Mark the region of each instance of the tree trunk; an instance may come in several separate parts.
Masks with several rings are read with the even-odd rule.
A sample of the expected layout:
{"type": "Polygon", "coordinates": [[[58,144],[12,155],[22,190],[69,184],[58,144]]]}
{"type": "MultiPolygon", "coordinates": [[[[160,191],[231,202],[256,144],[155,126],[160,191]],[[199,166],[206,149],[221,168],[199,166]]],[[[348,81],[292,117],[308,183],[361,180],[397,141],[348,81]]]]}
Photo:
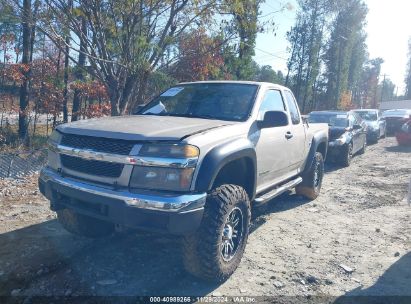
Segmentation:
{"type": "Polygon", "coordinates": [[[132,110],[134,110],[134,107],[137,105],[143,104],[145,102],[144,97],[146,92],[148,81],[150,75],[150,71],[145,71],[140,81],[140,85],[136,101],[136,103],[133,108],[132,110]]]}
{"type": "Polygon", "coordinates": [[[69,57],[68,52],[69,54],[69,47],[70,39],[67,35],[66,39],[66,44],[67,44],[65,52],[66,52],[64,66],[64,73],[63,80],[64,84],[63,99],[63,122],[66,123],[68,122],[68,110],[67,106],[68,102],[68,81],[69,57]]]}
{"type": "MultiPolygon", "coordinates": [[[[69,56],[70,46],[69,48],[70,42],[70,31],[66,36],[65,41],[66,45],[65,52],[64,73],[63,80],[64,84],[63,99],[63,122],[66,123],[68,122],[68,110],[67,106],[68,100],[68,80],[69,56]]],[[[72,0],[69,0],[68,3],[70,10],[72,10],[72,4],[73,6],[72,0]]]]}
{"type": "MultiPolygon", "coordinates": [[[[27,140],[27,131],[28,127],[27,122],[27,114],[29,102],[29,82],[30,68],[28,71],[24,73],[24,78],[20,88],[20,98],[19,121],[19,138],[22,140],[27,140]]],[[[22,64],[26,65],[30,65],[31,51],[31,20],[31,0],[23,0],[23,13],[22,17],[23,39],[23,47],[22,64]]]]}
{"type": "MultiPolygon", "coordinates": [[[[84,39],[80,39],[80,51],[79,55],[77,68],[75,74],[76,80],[80,82],[85,80],[84,79],[84,71],[83,71],[85,64],[86,60],[86,56],[84,52],[86,47],[85,44],[84,39]]],[[[80,104],[81,100],[80,91],[77,89],[75,89],[74,93],[72,110],[72,114],[71,121],[77,121],[79,117],[80,104]]],[[[87,35],[87,28],[86,19],[83,17],[81,17],[81,28],[82,34],[79,36],[87,35]]]]}
{"type": "Polygon", "coordinates": [[[108,94],[110,99],[111,111],[111,116],[118,116],[120,115],[120,111],[119,104],[120,106],[121,95],[120,91],[121,91],[118,86],[118,81],[117,83],[116,79],[112,78],[113,79],[108,79],[106,82],[108,86],[108,94]]]}

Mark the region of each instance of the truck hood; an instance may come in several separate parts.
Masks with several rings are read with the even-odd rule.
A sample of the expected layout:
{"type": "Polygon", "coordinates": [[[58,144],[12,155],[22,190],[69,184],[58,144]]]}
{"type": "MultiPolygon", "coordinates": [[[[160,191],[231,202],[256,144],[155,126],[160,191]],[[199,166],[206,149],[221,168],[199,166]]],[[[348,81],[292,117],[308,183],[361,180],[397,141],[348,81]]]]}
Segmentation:
{"type": "Polygon", "coordinates": [[[130,116],[126,116],[112,117],[84,120],[61,125],[56,128],[63,133],[109,138],[142,141],[158,141],[156,140],[173,141],[180,140],[186,137],[224,126],[235,124],[236,122],[195,118],[143,115],[134,115],[130,116]]]}

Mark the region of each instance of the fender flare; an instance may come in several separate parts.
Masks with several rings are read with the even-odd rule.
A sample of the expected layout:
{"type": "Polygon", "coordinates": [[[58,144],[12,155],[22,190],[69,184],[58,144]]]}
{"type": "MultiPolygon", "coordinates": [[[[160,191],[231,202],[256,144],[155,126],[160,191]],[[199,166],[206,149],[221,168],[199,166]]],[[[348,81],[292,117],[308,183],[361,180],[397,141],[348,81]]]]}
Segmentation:
{"type": "Polygon", "coordinates": [[[256,188],[256,173],[257,169],[256,154],[254,146],[251,142],[245,139],[238,139],[212,148],[205,156],[200,166],[195,183],[195,190],[199,192],[207,192],[211,190],[215,180],[217,177],[221,169],[227,164],[235,160],[245,158],[252,163],[253,170],[252,175],[248,172],[249,176],[253,179],[251,180],[252,186],[252,197],[249,199],[254,199],[256,188]]]}
{"type": "Polygon", "coordinates": [[[319,145],[324,143],[325,145],[325,149],[323,157],[325,161],[327,155],[328,145],[328,136],[324,136],[321,132],[314,135],[312,141],[311,145],[310,150],[307,156],[305,165],[301,175],[303,175],[310,170],[311,167],[313,163],[315,154],[318,150],[319,145]]]}

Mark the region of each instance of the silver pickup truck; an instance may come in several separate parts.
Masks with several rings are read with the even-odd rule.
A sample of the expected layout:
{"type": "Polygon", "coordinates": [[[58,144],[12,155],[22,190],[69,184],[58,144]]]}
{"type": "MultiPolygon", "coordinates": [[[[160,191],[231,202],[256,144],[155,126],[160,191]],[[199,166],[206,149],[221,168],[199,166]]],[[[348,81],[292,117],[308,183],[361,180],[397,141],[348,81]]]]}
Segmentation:
{"type": "Polygon", "coordinates": [[[185,268],[191,273],[206,280],[222,281],[232,274],[240,263],[248,237],[252,206],[266,203],[279,194],[294,188],[298,194],[314,199],[319,195],[323,176],[323,163],[327,153],[328,124],[309,125],[301,116],[295,99],[290,89],[269,83],[227,81],[211,81],[205,82],[183,83],[169,89],[144,106],[134,115],[85,120],[58,126],[50,137],[48,163],[39,176],[39,190],[50,200],[51,209],[57,212],[59,221],[68,231],[85,236],[96,237],[111,234],[117,226],[182,235],[185,268]]]}

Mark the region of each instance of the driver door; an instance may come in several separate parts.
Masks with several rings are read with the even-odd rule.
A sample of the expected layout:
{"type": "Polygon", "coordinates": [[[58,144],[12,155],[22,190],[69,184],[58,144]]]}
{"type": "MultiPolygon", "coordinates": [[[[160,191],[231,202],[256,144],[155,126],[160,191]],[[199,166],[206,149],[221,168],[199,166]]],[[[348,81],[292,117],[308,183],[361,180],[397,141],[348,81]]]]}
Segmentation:
{"type": "MultiPolygon", "coordinates": [[[[258,186],[257,191],[268,187],[284,178],[288,171],[289,162],[287,153],[288,149],[288,143],[285,135],[288,130],[288,126],[282,127],[260,128],[258,132],[259,133],[256,145],[257,161],[257,180],[258,186]]],[[[270,89],[265,92],[259,111],[259,119],[264,117],[265,112],[270,111],[286,111],[283,98],[279,90],[270,89]]]]}

